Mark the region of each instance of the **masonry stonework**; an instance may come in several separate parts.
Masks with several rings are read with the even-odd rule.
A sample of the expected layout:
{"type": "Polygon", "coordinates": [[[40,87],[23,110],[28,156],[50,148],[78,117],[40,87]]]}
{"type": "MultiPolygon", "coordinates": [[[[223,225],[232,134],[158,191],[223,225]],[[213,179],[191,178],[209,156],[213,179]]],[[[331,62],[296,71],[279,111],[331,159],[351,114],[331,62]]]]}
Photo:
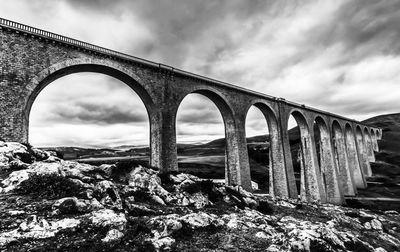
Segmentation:
{"type": "Polygon", "coordinates": [[[365,187],[365,177],[371,175],[368,161],[373,160],[373,150],[377,150],[377,142],[381,137],[382,133],[380,129],[370,127],[359,122],[336,115],[263,94],[163,65],[126,55],[31,27],[0,19],[0,138],[8,141],[29,142],[29,116],[31,107],[39,93],[51,82],[66,75],[81,72],[92,72],[105,74],[120,80],[133,89],[143,101],[149,116],[150,126],[150,165],[164,172],[177,171],[176,116],[180,103],[188,94],[197,93],[205,96],[215,103],[222,115],[225,127],[226,153],[225,178],[228,185],[239,185],[251,192],[251,178],[245,131],[245,123],[247,112],[251,106],[255,106],[261,110],[268,124],[270,135],[270,161],[269,174],[271,195],[289,198],[300,198],[306,201],[316,201],[343,204],[343,195],[356,195],[356,189],[365,187]],[[302,166],[300,191],[297,191],[290,149],[288,130],[288,120],[290,115],[294,116],[299,124],[301,136],[301,156],[302,166]],[[318,124],[321,137],[320,142],[316,143],[314,128],[314,120],[318,124]],[[355,127],[362,127],[366,129],[359,134],[355,127]],[[333,131],[333,122],[338,126],[333,131]]]}

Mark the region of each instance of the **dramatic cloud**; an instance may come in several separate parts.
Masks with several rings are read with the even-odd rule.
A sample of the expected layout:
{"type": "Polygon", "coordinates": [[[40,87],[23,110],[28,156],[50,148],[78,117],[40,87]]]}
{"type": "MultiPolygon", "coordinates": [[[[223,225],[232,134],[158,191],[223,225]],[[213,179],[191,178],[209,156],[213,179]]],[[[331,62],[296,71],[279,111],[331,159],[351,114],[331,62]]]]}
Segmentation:
{"type": "MultiPolygon", "coordinates": [[[[369,0],[345,0],[331,1],[213,0],[207,1],[185,0],[128,1],[86,0],[35,1],[21,0],[10,1],[0,0],[0,16],[155,61],[164,63],[262,92],[360,120],[381,114],[398,112],[400,107],[400,43],[400,3],[396,0],[379,1],[369,0]]],[[[148,119],[143,105],[140,100],[130,89],[111,78],[103,76],[97,78],[81,73],[82,79],[67,76],[53,83],[45,89],[34,105],[31,117],[31,138],[40,139],[41,144],[58,142],[72,145],[83,141],[92,144],[107,144],[113,141],[124,143],[148,143],[148,119]],[[72,85],[67,93],[62,86],[72,85]],[[120,133],[128,134],[131,138],[127,139],[120,133]],[[74,128],[66,128],[72,124],[74,128]]],[[[222,117],[214,105],[208,99],[189,96],[178,110],[177,129],[179,141],[195,141],[210,140],[224,135],[222,117]]],[[[255,110],[248,115],[246,129],[247,135],[262,134],[268,128],[261,113],[255,110]]]]}

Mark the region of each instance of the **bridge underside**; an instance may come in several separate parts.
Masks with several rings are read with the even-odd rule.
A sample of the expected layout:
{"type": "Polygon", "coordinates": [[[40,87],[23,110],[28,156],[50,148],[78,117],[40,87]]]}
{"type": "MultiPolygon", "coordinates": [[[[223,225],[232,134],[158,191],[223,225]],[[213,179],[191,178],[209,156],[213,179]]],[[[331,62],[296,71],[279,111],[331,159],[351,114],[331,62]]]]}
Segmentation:
{"type": "Polygon", "coordinates": [[[164,172],[177,171],[176,122],[176,113],[181,102],[188,94],[195,93],[202,94],[214,102],[220,111],[224,120],[226,143],[226,162],[225,175],[226,183],[230,185],[239,185],[247,190],[252,191],[245,131],[245,120],[249,108],[254,105],[262,111],[269,126],[270,138],[270,165],[269,169],[270,187],[270,194],[275,196],[338,204],[344,203],[344,195],[356,195],[358,188],[366,188],[366,178],[371,175],[370,161],[374,161],[374,151],[379,151],[377,142],[382,136],[381,130],[364,125],[359,122],[308,107],[272,97],[151,62],[146,61],[50,33],[0,19],[0,47],[1,51],[0,68],[0,137],[8,141],[28,142],[29,117],[31,106],[42,89],[55,80],[66,75],[79,72],[97,72],[117,78],[133,89],[144,102],[150,119],[150,164],[164,172]],[[300,129],[301,186],[299,191],[296,185],[288,132],[288,122],[290,114],[295,118],[300,129]],[[317,143],[315,137],[316,132],[319,136],[317,143]]]}

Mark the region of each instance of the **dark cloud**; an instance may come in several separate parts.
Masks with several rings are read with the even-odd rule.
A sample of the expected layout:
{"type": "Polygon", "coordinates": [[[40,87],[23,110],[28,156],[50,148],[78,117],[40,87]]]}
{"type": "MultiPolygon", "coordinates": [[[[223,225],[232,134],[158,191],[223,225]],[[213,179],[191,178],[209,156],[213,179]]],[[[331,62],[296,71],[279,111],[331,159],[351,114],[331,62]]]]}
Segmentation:
{"type": "Polygon", "coordinates": [[[131,123],[139,123],[148,121],[147,115],[145,111],[138,111],[133,108],[127,108],[120,106],[113,105],[109,106],[103,104],[82,102],[78,102],[72,105],[70,104],[62,104],[54,106],[47,120],[58,122],[70,122],[86,124],[108,124],[131,123]]]}
{"type": "Polygon", "coordinates": [[[400,38],[400,1],[394,0],[383,1],[365,0],[346,1],[331,17],[327,17],[325,21],[322,21],[320,25],[310,30],[308,35],[313,42],[313,46],[319,45],[325,48],[337,44],[343,45],[345,50],[343,53],[342,61],[337,63],[343,64],[348,61],[357,61],[370,56],[380,54],[399,54],[400,50],[400,45],[398,42],[400,38]]]}
{"type": "Polygon", "coordinates": [[[71,6],[78,9],[83,8],[89,12],[112,12],[117,20],[121,16],[123,11],[129,10],[137,17],[140,23],[134,24],[144,26],[153,34],[153,39],[138,47],[131,48],[129,53],[159,61],[178,67],[184,67],[186,62],[192,58],[201,58],[203,63],[199,68],[193,69],[207,75],[211,73],[210,64],[223,54],[232,50],[242,43],[242,39],[257,33],[267,16],[275,15],[287,8],[292,8],[294,4],[289,4],[285,1],[274,1],[254,0],[250,1],[232,0],[199,1],[193,0],[156,1],[140,0],[136,1],[120,0],[115,1],[97,0],[82,1],[76,0],[64,0],[71,6]],[[203,48],[194,46],[203,43],[203,48]],[[242,32],[240,40],[236,35],[242,32]],[[247,29],[242,29],[245,24],[247,29]]]}
{"type": "Polygon", "coordinates": [[[223,124],[223,120],[221,115],[217,113],[213,113],[209,111],[205,110],[201,111],[189,111],[185,113],[179,113],[178,115],[177,122],[188,123],[209,124],[223,124]]]}

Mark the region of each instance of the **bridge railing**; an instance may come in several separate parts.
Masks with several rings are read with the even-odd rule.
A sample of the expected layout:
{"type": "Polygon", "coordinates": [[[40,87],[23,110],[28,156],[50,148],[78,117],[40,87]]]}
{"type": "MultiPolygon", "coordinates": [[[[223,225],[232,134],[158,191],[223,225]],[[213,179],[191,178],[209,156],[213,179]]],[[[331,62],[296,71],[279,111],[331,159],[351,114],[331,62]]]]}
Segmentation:
{"type": "Polygon", "coordinates": [[[143,59],[126,54],[116,51],[95,45],[75,39],[60,35],[40,29],[12,21],[6,19],[0,18],[0,26],[27,33],[56,41],[65,43],[71,45],[97,52],[111,56],[143,64],[151,65],[158,68],[159,64],[143,59]]]}
{"type": "Polygon", "coordinates": [[[267,95],[263,93],[244,88],[239,86],[200,75],[176,68],[163,64],[157,63],[144,59],[109,49],[71,38],[23,24],[2,18],[0,18],[0,27],[2,27],[44,38],[59,42],[106,55],[110,57],[150,66],[169,70],[181,75],[198,79],[211,83],[220,85],[238,90],[270,100],[279,100],[296,107],[303,108],[323,114],[358,123],[358,121],[335,114],[300,104],[275,97],[267,95]]]}

